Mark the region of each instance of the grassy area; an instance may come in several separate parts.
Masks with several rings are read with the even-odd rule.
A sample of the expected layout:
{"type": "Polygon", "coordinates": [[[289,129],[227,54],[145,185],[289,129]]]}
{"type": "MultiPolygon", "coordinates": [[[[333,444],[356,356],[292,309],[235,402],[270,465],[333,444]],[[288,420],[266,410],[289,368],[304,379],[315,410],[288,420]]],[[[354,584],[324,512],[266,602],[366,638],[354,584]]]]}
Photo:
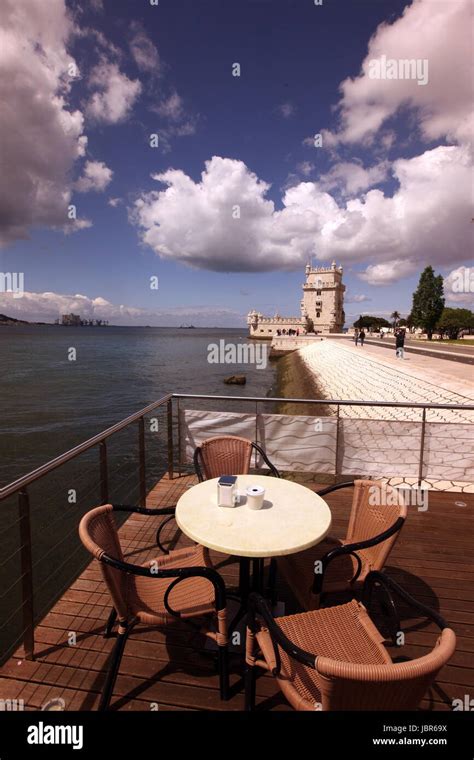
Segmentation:
{"type": "Polygon", "coordinates": [[[449,344],[454,344],[472,346],[474,345],[474,336],[471,338],[457,339],[453,340],[449,339],[445,339],[441,341],[437,340],[432,342],[434,343],[449,344]]]}

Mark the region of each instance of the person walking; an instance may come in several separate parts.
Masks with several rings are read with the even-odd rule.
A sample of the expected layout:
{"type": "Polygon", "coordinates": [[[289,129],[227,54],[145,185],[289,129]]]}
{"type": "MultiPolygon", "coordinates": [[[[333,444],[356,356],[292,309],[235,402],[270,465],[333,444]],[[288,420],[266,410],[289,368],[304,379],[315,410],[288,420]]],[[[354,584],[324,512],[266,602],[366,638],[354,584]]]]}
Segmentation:
{"type": "Polygon", "coordinates": [[[364,330],[362,329],[359,335],[360,342],[361,344],[361,348],[362,346],[363,348],[366,335],[364,330]]]}
{"type": "Polygon", "coordinates": [[[405,334],[405,330],[399,329],[396,333],[395,339],[396,351],[396,357],[399,358],[404,359],[404,352],[405,334]]]}
{"type": "Polygon", "coordinates": [[[354,333],[354,337],[355,345],[358,346],[359,336],[359,332],[357,328],[354,333]]]}

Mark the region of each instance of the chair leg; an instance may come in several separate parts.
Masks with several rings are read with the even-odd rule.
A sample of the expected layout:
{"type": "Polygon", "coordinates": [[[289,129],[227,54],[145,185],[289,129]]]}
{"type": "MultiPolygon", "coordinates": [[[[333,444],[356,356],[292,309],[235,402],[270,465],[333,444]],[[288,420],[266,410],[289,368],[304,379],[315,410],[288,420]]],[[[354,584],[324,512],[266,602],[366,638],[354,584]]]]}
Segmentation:
{"type": "Polygon", "coordinates": [[[247,663],[245,673],[245,711],[251,711],[255,710],[256,688],[256,667],[251,665],[247,663]]]}
{"type": "Polygon", "coordinates": [[[109,617],[107,621],[104,633],[104,638],[109,638],[111,635],[113,627],[117,617],[117,613],[115,608],[113,607],[110,612],[109,617]]]}
{"type": "Polygon", "coordinates": [[[112,654],[103,690],[98,709],[100,711],[104,711],[108,709],[115,684],[121,661],[126,642],[132,626],[126,623],[120,623],[119,630],[112,654]]]}
{"type": "Polygon", "coordinates": [[[218,660],[219,676],[220,696],[221,700],[226,701],[229,699],[229,662],[227,646],[218,646],[218,660]]]}

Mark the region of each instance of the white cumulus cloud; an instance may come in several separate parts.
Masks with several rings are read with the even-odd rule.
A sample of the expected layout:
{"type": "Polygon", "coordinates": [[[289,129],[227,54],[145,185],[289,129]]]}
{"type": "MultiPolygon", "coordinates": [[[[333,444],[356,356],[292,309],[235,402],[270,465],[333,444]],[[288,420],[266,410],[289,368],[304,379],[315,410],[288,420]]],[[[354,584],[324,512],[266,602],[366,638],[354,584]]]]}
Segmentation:
{"type": "Polygon", "coordinates": [[[344,302],[347,303],[361,303],[366,302],[371,300],[371,298],[364,294],[358,294],[352,295],[351,293],[347,292],[346,293],[344,297],[344,302]]]}
{"type": "Polygon", "coordinates": [[[132,36],[130,42],[130,50],[136,64],[140,70],[157,75],[160,73],[161,64],[158,50],[150,38],[145,31],[142,25],[136,22],[132,23],[132,36]]]}
{"type": "Polygon", "coordinates": [[[105,189],[111,181],[113,176],[113,172],[110,168],[106,166],[104,162],[98,161],[91,161],[89,160],[85,163],[82,175],[77,181],[75,185],[76,190],[80,192],[85,192],[94,191],[101,192],[105,190],[105,189]]]}
{"type": "Polygon", "coordinates": [[[16,239],[28,237],[28,228],[34,225],[63,226],[67,221],[67,209],[71,196],[70,174],[76,160],[85,153],[86,140],[83,131],[83,114],[69,106],[68,99],[74,79],[70,74],[74,70],[75,62],[66,49],[73,30],[73,24],[68,14],[63,0],[2,0],[0,28],[0,140],[2,155],[2,173],[0,187],[0,245],[4,245],[16,239]]]}
{"type": "Polygon", "coordinates": [[[171,95],[159,104],[154,109],[159,115],[172,120],[175,121],[182,119],[184,112],[183,103],[182,99],[177,92],[173,91],[171,95]]]}
{"type": "Polygon", "coordinates": [[[368,265],[364,272],[359,275],[361,279],[365,280],[369,285],[386,285],[408,276],[416,272],[419,267],[416,263],[401,259],[396,259],[384,263],[368,265]]]}
{"type": "Polygon", "coordinates": [[[119,66],[115,63],[104,61],[93,68],[89,78],[89,84],[94,90],[86,105],[86,114],[92,121],[113,124],[121,122],[127,119],[136,100],[140,94],[142,87],[140,81],[128,78],[126,74],[120,71],[119,66]]]}
{"type": "Polygon", "coordinates": [[[339,189],[348,195],[353,195],[376,185],[386,180],[388,176],[390,166],[388,161],[382,161],[369,168],[365,168],[360,164],[356,162],[340,162],[334,165],[326,175],[321,176],[318,183],[321,188],[328,191],[335,189],[339,189]]]}
{"type": "Polygon", "coordinates": [[[341,85],[340,122],[337,131],[324,133],[325,144],[370,142],[386,121],[405,106],[415,109],[421,133],[425,140],[430,141],[446,137],[450,140],[461,143],[472,141],[474,124],[472,107],[473,97],[472,85],[473,63],[471,34],[472,22],[472,4],[470,0],[451,0],[447,2],[434,2],[430,0],[414,0],[393,23],[382,23],[371,38],[360,75],[343,81],[341,85]],[[428,64],[428,83],[421,87],[415,79],[375,79],[370,77],[371,61],[382,60],[383,55],[388,60],[426,60],[428,64]]]}
{"type": "Polygon", "coordinates": [[[180,170],[172,169],[153,177],[166,188],[144,194],[136,201],[130,217],[140,228],[142,240],[163,258],[173,259],[192,266],[217,271],[271,271],[275,269],[298,269],[310,255],[324,261],[367,262],[367,270],[360,276],[370,283],[381,284],[405,277],[428,263],[444,265],[466,261],[470,254],[470,157],[468,149],[457,146],[440,146],[419,156],[394,162],[392,171],[399,185],[392,197],[377,189],[369,190],[365,195],[340,202],[314,182],[302,182],[287,189],[282,198],[283,208],[279,211],[267,197],[270,186],[250,171],[242,161],[216,156],[207,161],[199,183],[180,170]]]}

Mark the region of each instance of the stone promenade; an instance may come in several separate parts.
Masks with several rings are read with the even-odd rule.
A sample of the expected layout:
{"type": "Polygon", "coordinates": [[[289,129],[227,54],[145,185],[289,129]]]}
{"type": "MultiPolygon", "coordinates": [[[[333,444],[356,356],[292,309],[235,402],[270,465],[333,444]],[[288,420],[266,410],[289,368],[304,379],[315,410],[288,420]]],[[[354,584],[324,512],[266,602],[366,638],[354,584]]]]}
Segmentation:
{"type": "Polygon", "coordinates": [[[422,434],[422,410],[400,407],[340,406],[340,413],[343,436],[343,472],[361,472],[376,468],[381,477],[387,476],[394,485],[405,483],[415,485],[420,480],[416,476],[420,459],[420,444],[422,449],[423,486],[443,490],[474,492],[474,410],[462,410],[463,405],[474,405],[473,366],[430,357],[412,354],[401,360],[372,346],[357,346],[325,338],[299,350],[299,355],[324,397],[329,399],[444,404],[457,404],[457,410],[427,409],[424,446],[421,442],[422,434]]]}

